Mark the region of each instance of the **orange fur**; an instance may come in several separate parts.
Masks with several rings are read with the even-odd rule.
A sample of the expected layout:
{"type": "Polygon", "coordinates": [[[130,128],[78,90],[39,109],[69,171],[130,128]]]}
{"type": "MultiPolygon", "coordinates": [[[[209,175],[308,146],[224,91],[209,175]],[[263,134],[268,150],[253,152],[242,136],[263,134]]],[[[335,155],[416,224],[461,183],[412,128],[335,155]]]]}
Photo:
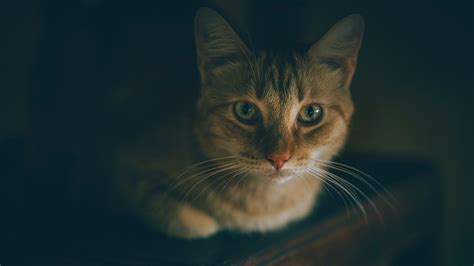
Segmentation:
{"type": "Polygon", "coordinates": [[[308,175],[306,170],[316,166],[314,159],[329,160],[341,149],[346,139],[347,129],[353,110],[349,89],[361,40],[363,25],[361,17],[354,15],[342,20],[304,54],[293,53],[286,57],[268,52],[256,53],[250,51],[220,15],[209,9],[201,9],[196,16],[196,38],[202,87],[195,115],[183,114],[175,119],[176,124],[156,128],[134,142],[120,148],[114,166],[117,176],[116,188],[128,210],[158,230],[169,235],[187,238],[207,237],[221,230],[231,230],[245,232],[274,230],[302,218],[311,211],[322,185],[320,181],[308,175]],[[250,102],[257,108],[260,116],[257,124],[248,125],[236,118],[233,108],[236,101],[250,102]],[[310,126],[299,123],[297,118],[301,108],[315,102],[323,107],[324,113],[321,122],[310,126]],[[280,170],[274,169],[264,155],[269,152],[278,152],[289,149],[291,157],[280,170]]]}

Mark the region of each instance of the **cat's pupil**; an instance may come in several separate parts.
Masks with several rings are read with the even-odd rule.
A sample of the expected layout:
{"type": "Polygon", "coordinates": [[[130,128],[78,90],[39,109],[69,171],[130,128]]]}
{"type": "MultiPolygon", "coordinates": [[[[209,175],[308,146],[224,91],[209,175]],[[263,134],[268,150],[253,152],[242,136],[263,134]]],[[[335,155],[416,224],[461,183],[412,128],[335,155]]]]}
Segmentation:
{"type": "Polygon", "coordinates": [[[242,110],[241,110],[244,115],[249,116],[247,115],[251,114],[252,110],[252,108],[250,104],[248,103],[244,103],[242,106],[242,110]]]}
{"type": "Polygon", "coordinates": [[[314,106],[310,106],[306,109],[306,113],[308,117],[313,117],[314,113],[315,115],[315,110],[314,106]]]}

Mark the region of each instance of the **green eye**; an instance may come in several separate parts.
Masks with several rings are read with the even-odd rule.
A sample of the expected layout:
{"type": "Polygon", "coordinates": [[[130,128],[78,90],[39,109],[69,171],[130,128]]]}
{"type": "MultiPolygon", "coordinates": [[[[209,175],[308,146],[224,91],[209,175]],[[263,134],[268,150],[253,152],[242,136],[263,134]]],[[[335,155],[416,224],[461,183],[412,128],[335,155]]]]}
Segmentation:
{"type": "Polygon", "coordinates": [[[323,114],[323,110],[321,106],[317,104],[311,104],[302,108],[300,112],[298,117],[298,121],[303,124],[310,125],[311,125],[315,124],[321,120],[323,114]]]}
{"type": "Polygon", "coordinates": [[[246,123],[253,123],[257,121],[258,117],[258,111],[256,107],[252,104],[248,102],[238,102],[234,104],[234,113],[235,115],[241,122],[246,123]]]}

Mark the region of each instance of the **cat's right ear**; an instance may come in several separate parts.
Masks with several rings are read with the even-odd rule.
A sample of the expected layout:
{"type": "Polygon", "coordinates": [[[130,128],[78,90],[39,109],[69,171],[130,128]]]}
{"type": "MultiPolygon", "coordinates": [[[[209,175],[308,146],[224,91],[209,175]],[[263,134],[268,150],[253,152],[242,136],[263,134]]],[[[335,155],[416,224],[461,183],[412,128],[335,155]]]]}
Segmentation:
{"type": "Polygon", "coordinates": [[[340,70],[342,74],[342,85],[346,88],[349,84],[355,71],[358,53],[360,48],[364,29],[364,21],[361,15],[355,14],[344,18],[335,25],[315,44],[311,47],[308,53],[313,62],[325,64],[331,69],[340,70]]]}
{"type": "Polygon", "coordinates": [[[233,61],[242,59],[249,56],[250,54],[249,50],[231,27],[221,15],[209,8],[200,8],[197,12],[195,18],[195,35],[197,54],[197,62],[202,82],[206,84],[213,70],[218,67],[233,61]]]}

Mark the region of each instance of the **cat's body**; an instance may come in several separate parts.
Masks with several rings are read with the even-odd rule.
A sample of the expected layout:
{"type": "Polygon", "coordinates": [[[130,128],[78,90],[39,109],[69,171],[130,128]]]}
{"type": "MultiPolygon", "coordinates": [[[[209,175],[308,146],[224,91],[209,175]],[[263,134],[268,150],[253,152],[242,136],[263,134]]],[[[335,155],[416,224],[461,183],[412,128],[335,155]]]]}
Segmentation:
{"type": "MultiPolygon", "coordinates": [[[[231,180],[223,179],[216,175],[214,179],[208,179],[201,181],[197,176],[190,182],[181,182],[176,177],[190,166],[209,159],[199,151],[195,136],[190,128],[193,123],[192,118],[185,112],[180,119],[168,127],[159,128],[131,142],[118,153],[113,167],[116,189],[122,193],[122,199],[120,205],[146,221],[160,231],[173,235],[189,238],[209,235],[225,229],[249,232],[276,229],[286,225],[289,221],[302,218],[311,210],[321,183],[315,178],[293,179],[284,184],[268,179],[244,179],[240,176],[231,180]]],[[[190,177],[181,175],[182,179],[190,177]]]]}
{"type": "Polygon", "coordinates": [[[362,33],[363,23],[359,16],[348,17],[337,25],[305,54],[291,53],[285,56],[266,52],[256,54],[248,49],[221,17],[211,9],[201,9],[196,17],[196,38],[198,54],[198,62],[202,83],[201,94],[196,107],[189,108],[132,141],[116,149],[112,162],[115,190],[122,200],[122,206],[160,231],[169,235],[187,238],[205,237],[221,230],[231,230],[245,232],[275,230],[310,213],[322,184],[316,170],[325,168],[315,160],[330,160],[343,146],[353,109],[348,88],[353,74],[362,33]]]}

